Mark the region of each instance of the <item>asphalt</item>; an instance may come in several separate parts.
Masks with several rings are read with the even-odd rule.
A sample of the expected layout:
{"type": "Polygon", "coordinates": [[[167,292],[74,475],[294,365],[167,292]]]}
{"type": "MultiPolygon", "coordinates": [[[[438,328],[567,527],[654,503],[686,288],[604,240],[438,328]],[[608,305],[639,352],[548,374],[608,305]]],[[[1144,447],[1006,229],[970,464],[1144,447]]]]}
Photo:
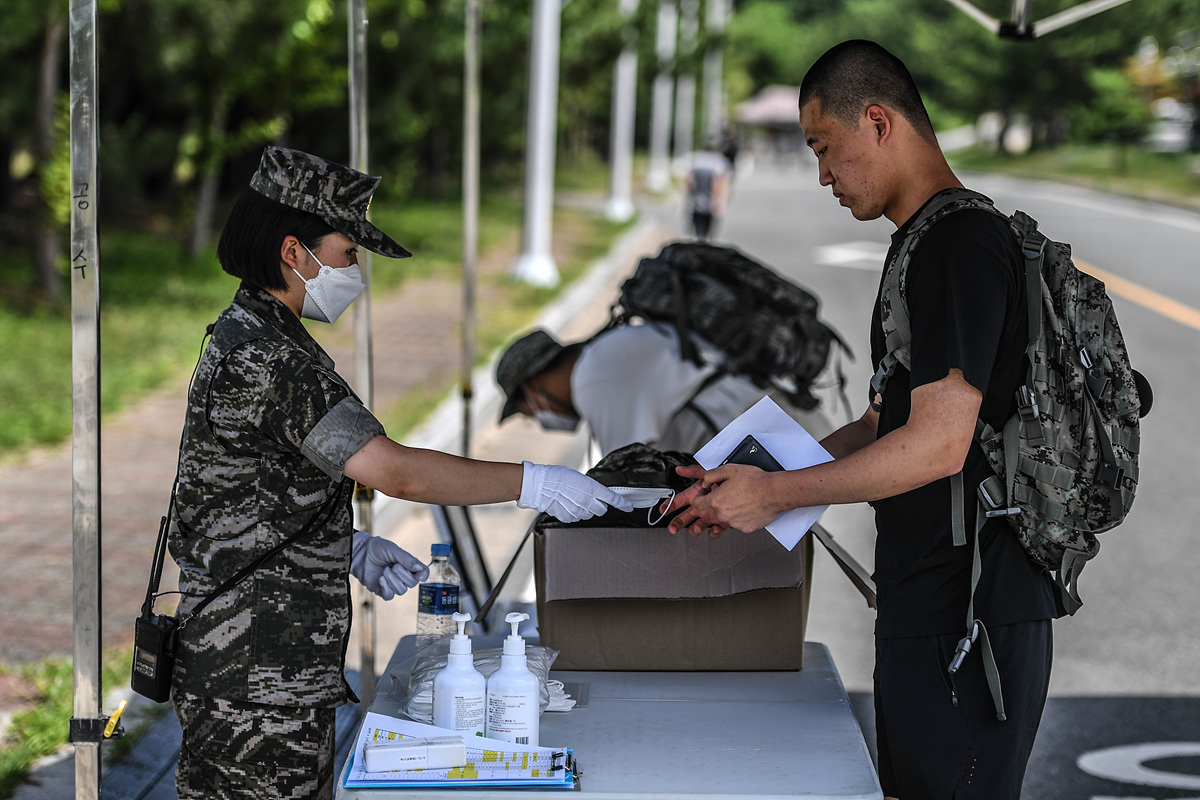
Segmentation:
{"type": "MultiPolygon", "coordinates": [[[[34,452],[20,463],[0,467],[0,663],[22,664],[48,656],[70,656],[73,642],[71,456],[68,444],[34,452]]],[[[130,647],[158,528],[173,480],[187,381],[178,381],[104,422],[101,434],[102,640],[106,647],[130,647]]],[[[392,293],[372,298],[375,406],[383,408],[431,381],[451,381],[459,368],[460,288],[453,279],[410,281],[392,293]]],[[[588,272],[546,309],[538,323],[568,340],[587,336],[603,324],[620,283],[642,256],[658,251],[663,243],[680,235],[673,208],[643,203],[641,219],[588,272]]],[[[125,800],[164,800],[175,797],[171,770],[178,751],[178,726],[168,706],[155,707],[122,686],[106,691],[103,713],[110,713],[122,698],[132,701],[123,721],[127,731],[141,733],[131,751],[118,764],[103,767],[103,796],[125,800]]],[[[497,427],[498,396],[489,363],[473,375],[471,457],[580,464],[585,448],[580,437],[538,436],[532,424],[519,419],[497,427]]],[[[422,558],[441,534],[426,507],[388,498],[376,503],[374,529],[422,558]]],[[[498,575],[510,558],[532,515],[509,505],[476,507],[474,519],[491,576],[498,575]]],[[[17,800],[57,800],[74,795],[73,750],[68,746],[37,764],[27,783],[12,796],[17,800]]],[[[462,403],[450,396],[421,428],[404,437],[406,445],[460,451],[462,403]]],[[[376,607],[376,665],[385,664],[400,637],[414,631],[415,599],[407,595],[376,607]]],[[[323,334],[322,343],[339,365],[353,364],[352,319],[323,334]]],[[[0,732],[12,714],[30,704],[23,687],[0,675],[0,732]]],[[[505,598],[532,600],[529,554],[525,552],[505,598]]],[[[347,705],[339,715],[339,742],[348,739],[357,721],[358,706],[347,705]]],[[[514,251],[493,253],[480,264],[480,273],[507,269],[514,251]]],[[[347,666],[355,684],[363,663],[358,645],[352,644],[347,666]]],[[[173,589],[178,576],[168,558],[162,589],[173,589]]],[[[360,614],[352,636],[361,641],[360,614]]],[[[341,371],[353,382],[353,367],[341,371]]]]}

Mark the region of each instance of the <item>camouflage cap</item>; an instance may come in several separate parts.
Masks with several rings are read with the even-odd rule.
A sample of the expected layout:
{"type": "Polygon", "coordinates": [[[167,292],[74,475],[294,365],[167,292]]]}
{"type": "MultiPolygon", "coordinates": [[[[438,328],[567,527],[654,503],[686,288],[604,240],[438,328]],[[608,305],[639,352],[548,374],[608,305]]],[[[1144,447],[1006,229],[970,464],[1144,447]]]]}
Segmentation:
{"type": "Polygon", "coordinates": [[[563,345],[544,330],[538,329],[515,341],[501,356],[496,369],[496,381],[507,396],[500,417],[501,421],[516,413],[518,404],[522,398],[521,388],[524,383],[544,371],[562,354],[580,348],[580,344],[563,345]]]}
{"type": "Polygon", "coordinates": [[[284,205],[315,214],[335,229],[368,250],[390,258],[405,258],[413,255],[369,222],[367,214],[373,193],[381,179],[301,151],[272,146],[268,146],[264,150],[258,169],[250,180],[250,187],[259,193],[284,205]]]}

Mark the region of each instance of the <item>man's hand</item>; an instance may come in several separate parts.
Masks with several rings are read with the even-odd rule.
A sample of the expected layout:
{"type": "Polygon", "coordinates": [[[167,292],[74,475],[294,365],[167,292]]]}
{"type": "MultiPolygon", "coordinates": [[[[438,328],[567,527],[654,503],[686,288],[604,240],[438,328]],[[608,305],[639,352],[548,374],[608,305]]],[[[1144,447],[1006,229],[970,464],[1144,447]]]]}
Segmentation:
{"type": "Polygon", "coordinates": [[[660,506],[660,511],[664,516],[678,509],[685,509],[669,523],[668,530],[673,536],[691,524],[689,535],[698,536],[707,528],[713,528],[709,535],[716,539],[728,526],[720,526],[712,512],[704,515],[694,507],[697,499],[711,490],[703,481],[706,471],[704,467],[697,465],[676,467],[676,473],[684,477],[696,479],[694,483],[681,493],[677,493],[671,501],[660,506]]]}
{"type": "Polygon", "coordinates": [[[667,509],[668,513],[676,508],[685,508],[669,524],[668,529],[673,535],[686,528],[691,536],[699,536],[708,528],[710,538],[717,538],[730,527],[745,531],[755,531],[772,522],[780,512],[769,499],[764,486],[770,475],[753,466],[728,464],[707,472],[700,466],[679,467],[676,472],[684,477],[699,478],[697,482],[675,498],[667,509]]]}

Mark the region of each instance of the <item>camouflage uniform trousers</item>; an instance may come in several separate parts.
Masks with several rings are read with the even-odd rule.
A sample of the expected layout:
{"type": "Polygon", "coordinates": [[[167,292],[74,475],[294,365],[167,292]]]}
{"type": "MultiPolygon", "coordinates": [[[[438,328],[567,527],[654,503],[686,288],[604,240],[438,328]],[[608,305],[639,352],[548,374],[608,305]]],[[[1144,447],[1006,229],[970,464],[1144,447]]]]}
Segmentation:
{"type": "Polygon", "coordinates": [[[236,798],[240,800],[332,800],[334,785],[333,768],[335,716],[334,708],[304,708],[255,704],[176,693],[173,701],[184,733],[176,774],[177,793],[180,800],[209,800],[213,798],[236,798]]]}

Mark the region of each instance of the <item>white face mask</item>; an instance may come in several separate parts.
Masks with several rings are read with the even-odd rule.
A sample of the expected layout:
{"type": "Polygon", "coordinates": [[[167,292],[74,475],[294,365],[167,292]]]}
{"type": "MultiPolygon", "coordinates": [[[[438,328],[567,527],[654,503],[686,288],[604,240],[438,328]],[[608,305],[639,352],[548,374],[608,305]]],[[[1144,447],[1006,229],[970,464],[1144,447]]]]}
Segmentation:
{"type": "Polygon", "coordinates": [[[665,517],[665,513],[655,514],[661,504],[659,500],[665,500],[668,505],[674,499],[675,490],[665,487],[646,487],[614,486],[609,488],[629,500],[635,508],[648,508],[647,521],[650,526],[654,526],[665,517]]]}
{"type": "Polygon", "coordinates": [[[533,414],[534,418],[545,431],[558,431],[573,432],[578,428],[579,418],[573,415],[547,409],[534,409],[533,414]]]}
{"type": "Polygon", "coordinates": [[[526,396],[526,401],[530,407],[534,418],[544,431],[557,431],[572,432],[576,430],[580,421],[578,416],[550,409],[548,398],[542,393],[541,398],[545,407],[540,407],[534,403],[532,393],[527,391],[526,396]]]}
{"type": "Polygon", "coordinates": [[[301,244],[320,267],[318,274],[312,279],[305,279],[298,271],[293,270],[304,283],[306,292],[301,317],[331,323],[335,322],[340,316],[366,288],[366,284],[361,280],[361,270],[356,263],[343,268],[333,268],[321,263],[307,246],[301,244]]]}

